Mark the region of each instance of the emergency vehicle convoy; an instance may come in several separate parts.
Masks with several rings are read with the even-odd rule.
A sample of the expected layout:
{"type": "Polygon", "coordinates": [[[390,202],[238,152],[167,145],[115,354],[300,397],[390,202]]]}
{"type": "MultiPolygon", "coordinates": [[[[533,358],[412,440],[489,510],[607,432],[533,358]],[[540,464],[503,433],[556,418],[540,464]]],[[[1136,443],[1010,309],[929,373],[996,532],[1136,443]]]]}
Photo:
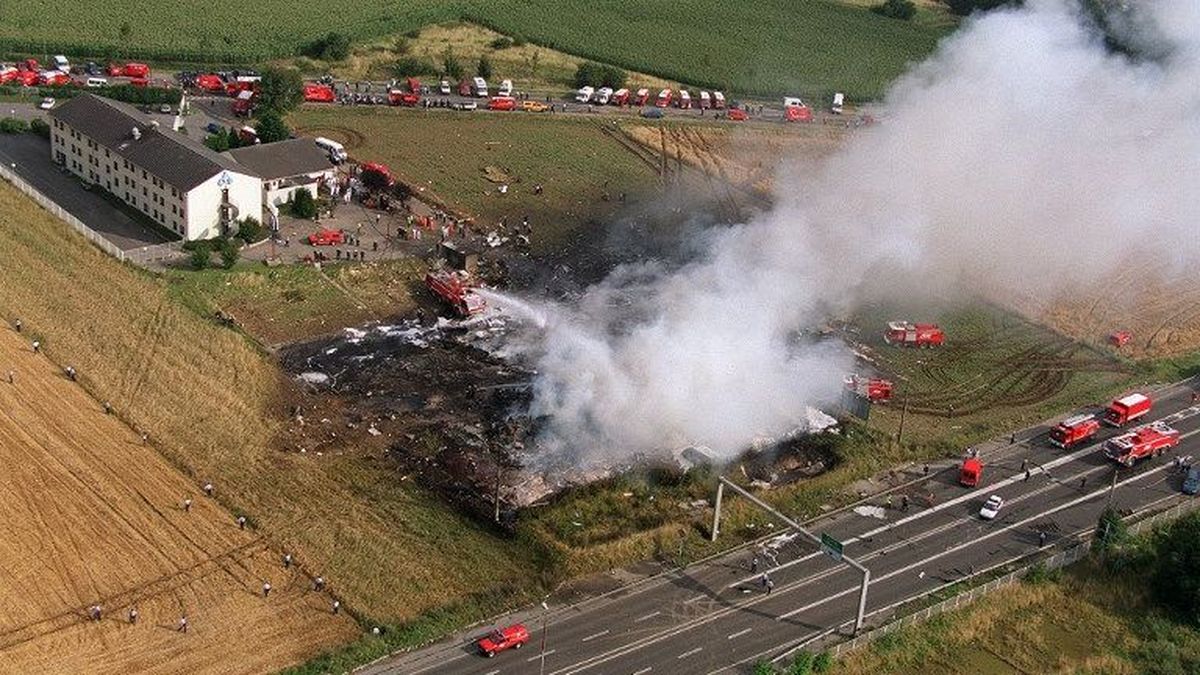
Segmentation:
{"type": "Polygon", "coordinates": [[[1107,441],[1104,445],[1104,453],[1106,457],[1128,467],[1132,466],[1139,460],[1161,454],[1164,450],[1177,446],[1180,441],[1180,432],[1161,422],[1155,422],[1107,441]]]}

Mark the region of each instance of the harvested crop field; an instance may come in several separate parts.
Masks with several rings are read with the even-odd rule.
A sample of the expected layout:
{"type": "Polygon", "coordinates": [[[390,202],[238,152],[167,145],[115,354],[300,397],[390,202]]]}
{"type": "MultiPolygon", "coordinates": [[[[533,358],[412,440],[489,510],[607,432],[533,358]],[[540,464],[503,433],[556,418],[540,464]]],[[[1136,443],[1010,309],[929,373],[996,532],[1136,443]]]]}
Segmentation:
{"type": "Polygon", "coordinates": [[[310,580],[294,567],[285,571],[278,553],[250,530],[239,530],[232,515],[171,466],[46,358],[37,354],[13,330],[0,330],[0,365],[15,372],[15,383],[0,382],[0,462],[4,467],[0,503],[7,531],[0,545],[0,568],[5,571],[0,598],[0,670],[11,672],[264,672],[291,664],[353,636],[357,629],[349,616],[331,614],[332,596],[312,590],[310,580]],[[98,602],[104,608],[101,622],[89,621],[87,609],[98,602]],[[191,626],[185,635],[174,630],[185,613],[191,626]],[[273,584],[273,595],[264,599],[259,591],[264,580],[273,584]],[[131,606],[141,614],[136,626],[126,620],[131,606]],[[189,513],[182,508],[184,497],[196,500],[189,513]]]}
{"type": "Polygon", "coordinates": [[[1024,314],[1082,342],[1109,350],[1106,338],[1115,331],[1128,329],[1132,334],[1131,341],[1119,350],[1120,354],[1135,359],[1177,356],[1200,349],[1200,283],[1193,278],[1170,279],[1146,275],[1140,265],[1121,265],[1122,271],[1101,280],[1088,288],[1075,290],[1068,295],[1051,298],[1022,298],[1005,300],[1024,314]]]}

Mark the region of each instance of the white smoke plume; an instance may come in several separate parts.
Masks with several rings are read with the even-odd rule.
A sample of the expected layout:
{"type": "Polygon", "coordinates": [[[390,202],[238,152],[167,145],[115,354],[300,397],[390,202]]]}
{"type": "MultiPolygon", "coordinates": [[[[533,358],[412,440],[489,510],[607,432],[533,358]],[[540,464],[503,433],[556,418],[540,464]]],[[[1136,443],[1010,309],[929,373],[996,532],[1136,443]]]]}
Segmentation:
{"type": "Polygon", "coordinates": [[[1194,0],[1156,0],[1127,21],[1131,43],[1154,46],[1155,60],[1139,61],[1109,52],[1092,24],[1068,0],[1032,0],[1022,9],[993,12],[970,22],[945,41],[938,53],[895,84],[884,104],[884,123],[859,134],[815,174],[783,176],[774,210],[744,225],[710,232],[706,255],[679,270],[624,269],[586,294],[576,308],[547,308],[541,322],[533,413],[550,416],[547,439],[578,456],[611,457],[687,443],[735,454],[757,436],[787,433],[803,418],[806,406],[835,398],[852,361],[845,348],[798,338],[796,333],[902,277],[906,288],[933,292],[1006,286],[1035,294],[1099,278],[1139,249],[1138,265],[1177,271],[1196,261],[1200,203],[1200,4],[1194,0]]]}

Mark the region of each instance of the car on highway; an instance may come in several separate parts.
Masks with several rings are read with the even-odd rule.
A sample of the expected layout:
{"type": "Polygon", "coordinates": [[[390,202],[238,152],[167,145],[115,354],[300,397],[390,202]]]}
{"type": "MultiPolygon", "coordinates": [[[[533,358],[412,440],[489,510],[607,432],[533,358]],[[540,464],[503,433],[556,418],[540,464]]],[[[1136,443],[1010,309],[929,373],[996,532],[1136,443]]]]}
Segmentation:
{"type": "Polygon", "coordinates": [[[728,111],[727,118],[732,121],[745,121],[749,119],[748,113],[744,110],[736,108],[728,111]]]}
{"type": "Polygon", "coordinates": [[[453,108],[457,110],[468,111],[472,111],[478,109],[478,104],[473,101],[469,101],[465,102],[460,102],[454,104],[453,108]]]}
{"type": "Polygon", "coordinates": [[[497,653],[509,649],[519,649],[530,640],[529,630],[522,624],[518,623],[493,631],[478,641],[477,645],[483,655],[489,658],[494,657],[497,653]]]}
{"type": "Polygon", "coordinates": [[[445,95],[451,95],[451,85],[449,81],[445,80],[441,80],[439,84],[439,90],[440,94],[445,95]]]}
{"type": "Polygon", "coordinates": [[[550,110],[550,105],[539,101],[528,100],[523,102],[522,103],[521,109],[528,112],[545,112],[550,110]]]}
{"type": "Polygon", "coordinates": [[[992,495],[987,500],[982,507],[979,514],[981,519],[986,520],[994,520],[1003,506],[1004,502],[1003,498],[998,495],[992,495]]]}
{"type": "Polygon", "coordinates": [[[38,107],[43,110],[49,110],[53,108],[56,102],[54,98],[50,97],[46,97],[39,103],[38,107]]]}
{"type": "Polygon", "coordinates": [[[661,119],[664,115],[664,111],[659,108],[653,108],[647,107],[642,110],[640,114],[643,118],[654,119],[661,119]]]}
{"type": "Polygon", "coordinates": [[[1195,495],[1200,492],[1200,466],[1194,466],[1189,469],[1182,486],[1182,493],[1189,495],[1195,495]]]}

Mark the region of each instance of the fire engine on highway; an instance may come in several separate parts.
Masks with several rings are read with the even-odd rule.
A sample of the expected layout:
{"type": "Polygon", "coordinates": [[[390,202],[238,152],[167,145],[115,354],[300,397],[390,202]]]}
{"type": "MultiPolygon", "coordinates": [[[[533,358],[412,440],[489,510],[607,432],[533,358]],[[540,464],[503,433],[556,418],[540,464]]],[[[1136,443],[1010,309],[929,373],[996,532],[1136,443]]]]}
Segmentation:
{"type": "Polygon", "coordinates": [[[1087,440],[1094,436],[1101,425],[1094,415],[1085,414],[1072,417],[1065,420],[1050,431],[1050,442],[1054,445],[1065,449],[1087,440]]]}
{"type": "Polygon", "coordinates": [[[1144,416],[1150,412],[1152,405],[1151,399],[1146,395],[1139,393],[1132,393],[1115,400],[1109,405],[1103,416],[1104,423],[1115,427],[1120,427],[1144,416]]]}
{"type": "Polygon", "coordinates": [[[1178,445],[1180,441],[1180,432],[1161,422],[1156,422],[1108,441],[1104,445],[1104,453],[1106,457],[1126,466],[1133,466],[1138,460],[1153,456],[1157,456],[1167,449],[1178,445]]]}

